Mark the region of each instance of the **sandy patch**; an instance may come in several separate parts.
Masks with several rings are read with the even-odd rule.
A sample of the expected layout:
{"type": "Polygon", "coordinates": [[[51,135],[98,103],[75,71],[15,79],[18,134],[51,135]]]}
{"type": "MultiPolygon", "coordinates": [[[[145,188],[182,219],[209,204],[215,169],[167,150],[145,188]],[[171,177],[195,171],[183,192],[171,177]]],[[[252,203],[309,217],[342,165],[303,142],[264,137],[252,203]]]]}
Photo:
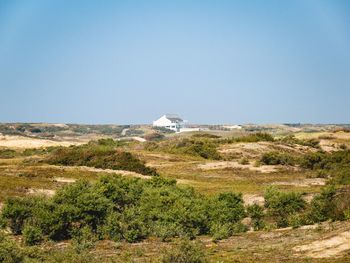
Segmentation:
{"type": "Polygon", "coordinates": [[[252,171],[255,171],[263,173],[270,173],[278,171],[279,166],[269,165],[262,165],[257,167],[251,164],[243,165],[236,161],[217,161],[215,162],[209,162],[204,164],[200,164],[199,163],[198,168],[204,170],[215,170],[229,168],[248,169],[252,171]]]}
{"type": "Polygon", "coordinates": [[[250,205],[257,204],[263,206],[264,204],[264,197],[256,194],[244,194],[243,196],[243,200],[246,205],[250,205]]]}
{"type": "Polygon", "coordinates": [[[54,178],[55,183],[56,182],[67,183],[72,183],[76,182],[76,179],[68,178],[61,177],[58,177],[54,178]]]}
{"type": "Polygon", "coordinates": [[[60,166],[50,165],[50,167],[55,167],[59,169],[66,170],[72,170],[77,169],[83,171],[93,172],[102,173],[107,173],[118,174],[124,176],[129,176],[136,177],[144,179],[149,179],[153,177],[151,176],[143,175],[138,173],[129,171],[121,170],[103,169],[91,167],[83,166],[60,166]]]}
{"type": "Polygon", "coordinates": [[[328,152],[337,151],[338,144],[332,142],[332,141],[321,139],[320,142],[320,146],[323,151],[328,152]]]}
{"type": "Polygon", "coordinates": [[[326,179],[322,178],[308,178],[304,179],[291,181],[287,181],[273,182],[269,184],[274,185],[278,185],[295,186],[301,187],[320,186],[324,186],[326,183],[326,179]]]}
{"type": "Polygon", "coordinates": [[[41,194],[49,196],[53,196],[55,194],[55,190],[45,189],[38,189],[30,188],[27,193],[30,194],[39,194],[39,195],[41,194]]]}
{"type": "Polygon", "coordinates": [[[66,146],[82,144],[81,142],[56,141],[49,140],[45,139],[30,138],[26,137],[18,136],[0,135],[0,146],[2,147],[15,148],[38,148],[42,147],[59,146],[66,146]]]}
{"type": "Polygon", "coordinates": [[[339,255],[343,252],[350,250],[350,231],[345,231],[345,232],[327,239],[314,241],[310,244],[297,246],[292,249],[297,252],[312,258],[327,258],[334,257],[339,255]]]}
{"type": "Polygon", "coordinates": [[[294,153],[304,153],[313,149],[306,146],[296,145],[292,145],[294,146],[284,144],[280,144],[276,142],[257,142],[255,143],[239,143],[227,144],[220,147],[219,152],[225,155],[233,155],[237,157],[243,157],[251,159],[251,158],[255,159],[259,157],[264,153],[274,151],[294,153]]]}

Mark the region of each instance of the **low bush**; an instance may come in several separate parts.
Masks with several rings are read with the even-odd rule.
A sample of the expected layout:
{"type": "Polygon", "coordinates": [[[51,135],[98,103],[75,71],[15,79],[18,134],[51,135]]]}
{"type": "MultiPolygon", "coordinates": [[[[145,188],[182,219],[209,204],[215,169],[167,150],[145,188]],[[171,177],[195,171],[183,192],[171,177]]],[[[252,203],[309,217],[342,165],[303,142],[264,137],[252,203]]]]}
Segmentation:
{"type": "Polygon", "coordinates": [[[0,158],[7,159],[16,157],[17,154],[16,151],[9,149],[0,149],[0,158]]]}
{"type": "Polygon", "coordinates": [[[192,239],[199,235],[210,233],[218,239],[247,230],[239,223],[245,215],[245,211],[241,195],[230,193],[224,193],[206,199],[189,187],[180,187],[176,185],[176,181],[155,177],[151,180],[143,180],[112,175],[102,177],[95,183],[90,183],[86,181],[79,181],[59,189],[52,198],[36,197],[10,198],[5,203],[1,217],[12,230],[14,234],[23,234],[26,244],[33,245],[39,243],[44,237],[55,241],[69,239],[88,241],[84,245],[88,246],[92,236],[100,238],[106,238],[116,241],[136,242],[150,236],[155,236],[165,240],[175,237],[184,237],[192,239]],[[223,234],[222,229],[227,226],[229,230],[227,234],[223,234]]]}
{"type": "Polygon", "coordinates": [[[153,168],[145,166],[144,162],[143,162],[132,154],[115,148],[120,145],[119,142],[116,142],[111,139],[105,139],[95,142],[91,142],[85,145],[79,146],[61,147],[55,150],[46,158],[46,162],[51,164],[73,166],[87,166],[105,169],[124,170],[131,171],[146,175],[157,175],[156,170],[153,168]]]}
{"type": "Polygon", "coordinates": [[[350,202],[349,204],[350,196],[350,188],[346,187],[337,190],[334,185],[330,185],[322,190],[322,192],[314,197],[311,202],[309,211],[306,216],[309,223],[313,223],[320,222],[328,220],[346,220],[346,215],[350,208],[350,202]]]}
{"type": "Polygon", "coordinates": [[[23,228],[23,236],[25,244],[30,246],[40,244],[43,239],[43,235],[41,230],[39,227],[33,226],[29,224],[26,224],[23,228]]]}
{"type": "Polygon", "coordinates": [[[165,252],[162,257],[161,260],[162,263],[203,263],[208,262],[205,255],[204,248],[202,244],[198,242],[190,241],[185,239],[178,242],[170,249],[165,252]]]}
{"type": "Polygon", "coordinates": [[[0,231],[0,262],[18,263],[23,262],[24,258],[24,256],[23,252],[16,242],[10,239],[2,233],[0,231]]]}
{"type": "Polygon", "coordinates": [[[269,214],[275,217],[279,227],[285,227],[289,225],[288,218],[292,215],[299,212],[303,211],[306,207],[307,203],[306,202],[299,193],[291,192],[286,193],[278,191],[275,187],[269,187],[265,192],[264,199],[265,197],[265,206],[268,210],[269,214]]]}
{"type": "Polygon", "coordinates": [[[238,137],[235,137],[223,139],[219,139],[219,142],[224,143],[231,143],[244,142],[248,143],[264,141],[268,141],[272,142],[275,140],[273,136],[271,134],[263,132],[256,132],[258,133],[253,133],[246,135],[238,137]]]}
{"type": "Polygon", "coordinates": [[[207,138],[183,138],[179,139],[173,139],[158,143],[150,143],[146,144],[145,149],[152,151],[158,150],[159,151],[177,154],[184,154],[202,158],[209,159],[220,160],[221,156],[217,150],[217,143],[207,138]]]}
{"type": "Polygon", "coordinates": [[[320,141],[316,139],[299,139],[294,136],[294,135],[289,135],[284,137],[280,139],[279,140],[279,141],[286,144],[290,144],[291,145],[296,144],[304,146],[306,146],[318,149],[320,148],[320,144],[319,146],[320,141]]]}
{"type": "Polygon", "coordinates": [[[297,163],[297,159],[293,156],[289,154],[285,153],[277,152],[266,152],[268,153],[264,153],[260,159],[260,163],[267,165],[294,165],[297,163]]]}
{"type": "Polygon", "coordinates": [[[260,206],[257,204],[252,204],[254,205],[249,205],[247,208],[247,213],[249,217],[251,217],[254,230],[260,230],[264,228],[265,226],[265,224],[263,220],[264,216],[264,208],[260,206]]]}

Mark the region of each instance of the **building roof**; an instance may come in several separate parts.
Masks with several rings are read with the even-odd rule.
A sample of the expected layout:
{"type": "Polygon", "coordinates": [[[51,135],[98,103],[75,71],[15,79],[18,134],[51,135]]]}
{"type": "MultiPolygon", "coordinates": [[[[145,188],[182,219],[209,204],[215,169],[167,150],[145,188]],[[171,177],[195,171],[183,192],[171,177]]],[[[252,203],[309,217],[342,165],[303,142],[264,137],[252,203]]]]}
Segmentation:
{"type": "Polygon", "coordinates": [[[183,122],[183,121],[178,115],[174,114],[166,114],[165,117],[172,122],[183,122]]]}

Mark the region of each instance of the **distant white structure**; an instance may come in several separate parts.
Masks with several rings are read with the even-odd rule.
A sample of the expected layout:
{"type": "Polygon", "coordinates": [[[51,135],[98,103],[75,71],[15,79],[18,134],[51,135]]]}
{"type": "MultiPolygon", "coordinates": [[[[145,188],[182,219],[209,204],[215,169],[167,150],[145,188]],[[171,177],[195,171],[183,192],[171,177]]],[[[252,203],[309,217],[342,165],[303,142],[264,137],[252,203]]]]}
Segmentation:
{"type": "Polygon", "coordinates": [[[155,121],[153,121],[153,127],[161,127],[172,130],[176,132],[180,132],[180,131],[184,126],[184,120],[179,117],[178,115],[174,114],[168,114],[164,115],[157,120],[155,121]]]}
{"type": "Polygon", "coordinates": [[[223,125],[222,127],[226,129],[233,130],[238,129],[242,129],[242,126],[238,125],[223,125]]]}

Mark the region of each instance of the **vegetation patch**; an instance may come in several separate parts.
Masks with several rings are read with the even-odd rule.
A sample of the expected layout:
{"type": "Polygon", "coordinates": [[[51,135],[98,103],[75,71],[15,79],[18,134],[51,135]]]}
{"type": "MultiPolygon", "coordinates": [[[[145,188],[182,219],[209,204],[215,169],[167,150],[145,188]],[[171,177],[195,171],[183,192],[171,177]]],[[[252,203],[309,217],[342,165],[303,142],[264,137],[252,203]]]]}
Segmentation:
{"type": "Polygon", "coordinates": [[[205,138],[200,137],[200,138],[193,137],[191,138],[172,139],[157,143],[149,143],[144,147],[148,150],[155,151],[161,151],[169,153],[191,155],[191,156],[200,157],[206,159],[220,160],[222,158],[217,150],[218,144],[212,140],[205,138]]]}
{"type": "Polygon", "coordinates": [[[7,199],[4,205],[1,216],[6,225],[10,228],[13,234],[23,234],[25,241],[28,245],[37,244],[45,238],[58,241],[73,238],[77,238],[89,229],[94,236],[99,239],[107,239],[118,241],[136,242],[150,236],[156,236],[164,240],[174,237],[182,237],[193,238],[199,235],[211,234],[217,239],[226,238],[234,233],[238,233],[247,230],[239,223],[246,214],[241,195],[230,193],[224,193],[211,197],[205,197],[197,193],[191,188],[177,187],[175,180],[168,180],[156,177],[149,181],[133,178],[126,178],[115,175],[113,176],[105,176],[93,184],[86,181],[80,181],[62,188],[51,198],[37,196],[21,198],[16,197],[7,199]]]}
{"type": "Polygon", "coordinates": [[[117,148],[123,143],[114,141],[111,139],[105,139],[97,141],[93,141],[85,145],[65,147],[60,147],[55,150],[46,158],[46,162],[50,164],[72,166],[87,166],[104,169],[124,170],[136,172],[145,175],[157,175],[156,170],[153,168],[148,167],[139,159],[129,152],[124,151],[117,148]]]}

